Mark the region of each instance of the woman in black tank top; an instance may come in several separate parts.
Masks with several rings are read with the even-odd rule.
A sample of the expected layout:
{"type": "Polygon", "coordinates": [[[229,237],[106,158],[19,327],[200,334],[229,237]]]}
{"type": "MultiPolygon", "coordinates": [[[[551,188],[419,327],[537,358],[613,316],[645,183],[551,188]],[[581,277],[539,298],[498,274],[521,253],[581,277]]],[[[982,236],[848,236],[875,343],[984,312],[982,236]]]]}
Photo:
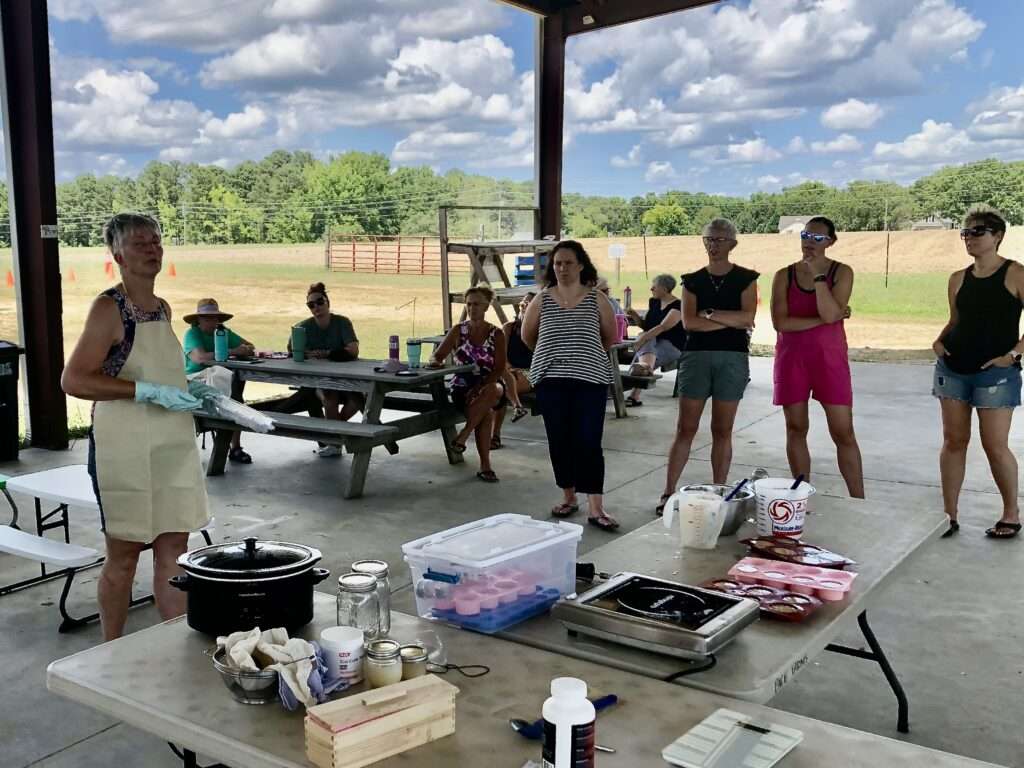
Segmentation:
{"type": "MultiPolygon", "coordinates": [[[[527,377],[532,359],[532,352],[522,339],[521,332],[522,317],[537,292],[531,290],[526,293],[518,306],[519,316],[513,321],[508,323],[503,327],[506,343],[506,356],[507,364],[503,377],[506,395],[513,407],[513,423],[529,415],[529,411],[523,405],[519,396],[532,391],[532,385],[527,377]]],[[[503,408],[494,412],[494,420],[491,441],[491,450],[502,449],[501,430],[507,409],[503,408]]]]}
{"type": "Polygon", "coordinates": [[[1016,460],[1007,443],[1014,408],[1021,404],[1021,360],[1024,341],[1020,335],[1020,320],[1024,303],[1024,265],[1002,258],[997,251],[1006,233],[1006,222],[994,212],[969,213],[960,234],[974,263],[950,276],[948,288],[950,319],[932,346],[937,358],[932,392],[940,401],[945,441],[940,454],[940,471],[945,511],[949,518],[949,528],[942,537],[952,536],[959,530],[958,499],[965,472],[966,454],[971,432],[971,410],[977,409],[982,443],[1003,502],[1003,515],[985,534],[993,538],[1014,538],[1021,529],[1017,499],[1018,469],[1016,460]]]}

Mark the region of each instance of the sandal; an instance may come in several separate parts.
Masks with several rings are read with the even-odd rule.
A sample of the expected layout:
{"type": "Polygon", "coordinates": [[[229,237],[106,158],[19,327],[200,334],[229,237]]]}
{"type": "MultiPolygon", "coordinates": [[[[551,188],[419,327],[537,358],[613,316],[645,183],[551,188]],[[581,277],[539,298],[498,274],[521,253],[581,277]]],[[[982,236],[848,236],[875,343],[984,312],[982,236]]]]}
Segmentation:
{"type": "Polygon", "coordinates": [[[228,455],[228,460],[232,462],[244,464],[252,464],[252,457],[240,447],[231,449],[228,455]]]}
{"type": "Polygon", "coordinates": [[[673,494],[662,494],[660,498],[659,502],[655,509],[656,515],[660,517],[663,516],[664,508],[668,500],[673,494]]]}
{"type": "Polygon", "coordinates": [[[519,407],[515,407],[511,422],[514,423],[529,415],[528,409],[522,406],[517,406],[519,407]]]}
{"type": "Polygon", "coordinates": [[[958,521],[954,520],[950,520],[948,529],[942,534],[940,538],[949,538],[953,536],[959,532],[960,528],[958,521]]]}
{"type": "Polygon", "coordinates": [[[567,518],[579,512],[579,504],[564,502],[551,508],[551,515],[557,518],[567,518]]]}
{"type": "Polygon", "coordinates": [[[493,470],[484,470],[477,473],[476,476],[481,480],[488,483],[495,483],[499,482],[499,478],[496,475],[493,470]]]}
{"type": "Polygon", "coordinates": [[[634,377],[649,377],[653,375],[652,369],[646,365],[641,363],[634,363],[629,369],[627,375],[634,377]]]}
{"type": "Polygon", "coordinates": [[[1001,521],[997,521],[994,526],[984,531],[987,537],[998,539],[1011,539],[1016,537],[1022,529],[1022,523],[1012,523],[1001,521]]]}
{"type": "Polygon", "coordinates": [[[605,514],[600,514],[602,515],[588,517],[587,522],[589,524],[609,532],[617,530],[619,527],[619,523],[612,518],[605,514]]]}
{"type": "Polygon", "coordinates": [[[500,436],[492,436],[490,443],[490,450],[498,450],[504,447],[503,446],[500,436]]]}
{"type": "Polygon", "coordinates": [[[458,454],[463,454],[467,449],[466,445],[455,440],[454,439],[450,445],[451,452],[458,454]]]}
{"type": "Polygon", "coordinates": [[[644,404],[642,400],[631,398],[633,397],[625,397],[625,407],[640,407],[644,404]]]}

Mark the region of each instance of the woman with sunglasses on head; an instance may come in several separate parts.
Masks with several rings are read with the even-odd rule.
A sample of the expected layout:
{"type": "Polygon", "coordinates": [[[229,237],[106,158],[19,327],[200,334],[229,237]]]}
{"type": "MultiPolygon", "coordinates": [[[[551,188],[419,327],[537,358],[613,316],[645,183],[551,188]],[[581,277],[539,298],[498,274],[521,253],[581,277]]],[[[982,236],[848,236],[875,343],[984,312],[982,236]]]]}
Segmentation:
{"type": "Polygon", "coordinates": [[[810,478],[811,460],[807,443],[809,424],[809,401],[812,397],[820,402],[825,412],[830,434],[836,446],[839,468],[851,497],[864,498],[862,460],[852,421],[852,385],[844,320],[850,316],[849,302],[853,287],[854,275],[852,268],[829,258],[826,251],[838,241],[834,223],[825,216],[811,218],[800,234],[802,257],[800,261],[778,271],[773,280],[771,307],[773,324],[778,334],[774,367],[774,404],[783,406],[787,430],[786,443],[788,461],[793,475],[810,478]]]}
{"type": "Polygon", "coordinates": [[[563,500],[550,511],[554,517],[565,518],[579,512],[578,492],[588,495],[588,523],[606,531],[615,531],[620,525],[606,513],[603,505],[604,459],[601,445],[608,392],[612,374],[608,351],[616,337],[615,317],[611,301],[596,287],[597,271],[580,242],[567,240],[557,244],[552,251],[543,278],[543,289],[526,309],[521,330],[523,342],[534,351],[529,375],[544,422],[550,457],[556,483],[563,493],[563,500]]]}
{"type": "Polygon", "coordinates": [[[505,409],[507,402],[503,378],[506,368],[506,344],[503,331],[486,320],[485,316],[495,297],[494,291],[486,284],[468,288],[463,294],[468,319],[452,327],[441,344],[434,352],[428,366],[439,368],[450,354],[454,354],[456,364],[474,366],[474,372],[456,374],[451,381],[450,390],[453,404],[466,415],[466,422],[451,444],[451,450],[459,454],[465,453],[468,436],[474,435],[480,466],[477,476],[482,482],[493,483],[500,481],[490,465],[490,456],[494,411],[505,409]]]}
{"type": "Polygon", "coordinates": [[[708,258],[707,266],[683,277],[682,324],[686,331],[684,350],[679,358],[676,388],[679,398],[677,426],[670,452],[664,490],[655,511],[660,515],[668,498],[675,492],[684,469],[708,399],[711,399],[711,422],[712,440],[711,459],[713,483],[727,484],[732,457],[732,431],[738,407],[749,381],[749,329],[753,328],[757,304],[757,272],[732,263],[729,256],[737,244],[736,227],[730,220],[718,218],[708,222],[703,231],[703,242],[708,258]]]}
{"type": "Polygon", "coordinates": [[[971,432],[972,408],[977,410],[982,444],[1003,503],[1002,516],[985,534],[992,538],[1010,539],[1021,531],[1018,503],[1018,466],[1007,442],[1014,408],[1021,404],[1021,359],[1024,346],[1019,327],[1024,297],[1024,269],[1020,263],[1000,257],[998,251],[1006,232],[1006,221],[994,212],[980,211],[967,214],[961,234],[973,264],[952,274],[948,284],[950,319],[933,345],[937,359],[932,393],[940,400],[944,437],[940,458],[940,473],[945,511],[950,521],[944,537],[952,536],[959,530],[958,500],[965,473],[966,454],[971,432]]]}
{"type": "MultiPolygon", "coordinates": [[[[306,305],[312,316],[298,324],[306,332],[306,344],[305,357],[312,359],[324,359],[340,362],[347,362],[358,358],[359,344],[350,318],[332,313],[330,301],[324,283],[318,282],[309,286],[306,298],[306,305]]],[[[328,419],[347,421],[364,407],[364,399],[361,393],[356,392],[302,388],[296,396],[310,402],[315,397],[322,403],[324,414],[328,419]]],[[[322,445],[317,452],[320,457],[340,456],[343,452],[340,446],[322,445]]],[[[312,413],[318,410],[313,402],[308,404],[312,413]]],[[[290,338],[287,349],[291,351],[290,338]]]]}

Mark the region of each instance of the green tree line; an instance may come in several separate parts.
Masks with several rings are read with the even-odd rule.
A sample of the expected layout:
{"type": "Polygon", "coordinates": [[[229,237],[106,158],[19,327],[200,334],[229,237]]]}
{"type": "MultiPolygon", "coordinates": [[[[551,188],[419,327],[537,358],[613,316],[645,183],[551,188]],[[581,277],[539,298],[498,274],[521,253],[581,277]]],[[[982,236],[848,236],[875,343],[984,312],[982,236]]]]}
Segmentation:
{"type": "MultiPolygon", "coordinates": [[[[179,243],[291,243],[320,241],[329,228],[360,234],[437,234],[439,205],[529,205],[533,197],[533,184],[452,171],[440,175],[427,166],[392,168],[386,154],[349,152],[320,160],[308,152],[279,150],[258,161],[246,161],[228,170],[218,166],[151,161],[135,178],[86,174],[57,186],[60,243],[73,246],[100,245],[102,222],[114,212],[128,209],[149,212],[159,217],[167,240],[179,243]]],[[[935,216],[957,223],[971,206],[987,203],[1002,211],[1012,224],[1024,224],[1024,163],[987,160],[966,165],[946,167],[907,186],[881,181],[855,181],[840,189],[813,180],[772,193],[760,192],[746,197],[673,190],[628,198],[565,193],[563,200],[564,233],[575,237],[696,234],[712,218],[723,216],[733,220],[741,232],[775,232],[781,215],[827,214],[843,231],[902,229],[921,218],[935,216]]],[[[452,214],[449,233],[463,236],[508,237],[532,233],[531,214],[465,210],[452,214]]],[[[8,197],[0,194],[0,245],[9,245],[8,197]]]]}

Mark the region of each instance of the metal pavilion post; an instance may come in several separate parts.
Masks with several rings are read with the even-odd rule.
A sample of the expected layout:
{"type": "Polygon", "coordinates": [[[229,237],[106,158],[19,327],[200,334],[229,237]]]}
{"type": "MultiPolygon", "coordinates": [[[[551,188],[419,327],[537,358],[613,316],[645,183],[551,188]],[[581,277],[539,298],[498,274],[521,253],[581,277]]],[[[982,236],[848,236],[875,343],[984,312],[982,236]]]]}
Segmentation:
{"type": "Polygon", "coordinates": [[[59,265],[47,8],[46,0],[1,0],[0,5],[0,43],[2,47],[3,76],[0,80],[0,97],[6,141],[6,158],[9,182],[11,235],[18,300],[18,322],[26,354],[23,390],[27,406],[28,420],[27,431],[34,446],[52,449],[68,448],[67,405],[60,383],[64,362],[61,279],[59,265]]]}

